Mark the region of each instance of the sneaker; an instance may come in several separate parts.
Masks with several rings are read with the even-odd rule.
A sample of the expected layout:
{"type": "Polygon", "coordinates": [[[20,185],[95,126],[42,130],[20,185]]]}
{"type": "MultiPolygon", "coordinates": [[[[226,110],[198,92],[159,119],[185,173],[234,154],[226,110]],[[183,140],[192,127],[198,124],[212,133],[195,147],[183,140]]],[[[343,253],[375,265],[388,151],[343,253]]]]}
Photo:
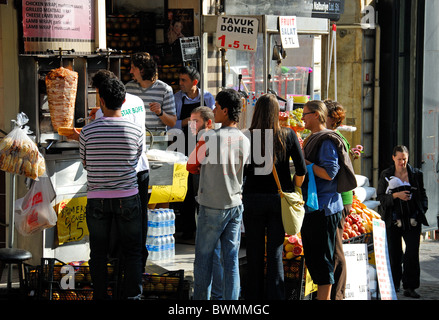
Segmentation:
{"type": "Polygon", "coordinates": [[[405,289],[404,292],[404,296],[414,298],[420,298],[420,296],[415,290],[411,289],[405,289]]]}

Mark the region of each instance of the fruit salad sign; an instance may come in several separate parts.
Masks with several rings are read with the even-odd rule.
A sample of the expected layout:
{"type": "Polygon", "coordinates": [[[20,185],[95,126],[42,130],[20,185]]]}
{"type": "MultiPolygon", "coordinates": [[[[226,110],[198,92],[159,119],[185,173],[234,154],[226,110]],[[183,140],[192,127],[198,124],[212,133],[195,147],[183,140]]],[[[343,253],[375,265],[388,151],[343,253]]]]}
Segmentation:
{"type": "Polygon", "coordinates": [[[87,197],[77,197],[75,198],[62,200],[58,205],[57,211],[58,215],[57,229],[58,235],[58,240],[60,245],[64,243],[77,241],[81,240],[85,236],[89,234],[86,222],[86,213],[85,215],[87,201],[87,197]]]}
{"type": "Polygon", "coordinates": [[[219,16],[217,23],[217,42],[216,40],[217,47],[222,48],[235,50],[255,52],[257,47],[257,39],[259,22],[257,18],[248,17],[226,16],[219,16]]]}
{"type": "Polygon", "coordinates": [[[378,280],[381,300],[397,300],[396,292],[395,292],[391,270],[389,260],[387,243],[386,234],[386,230],[384,221],[376,219],[373,219],[373,232],[374,250],[376,266],[378,280]]]}
{"type": "Polygon", "coordinates": [[[282,47],[285,48],[297,48],[299,47],[299,43],[297,29],[297,20],[296,16],[280,16],[279,19],[280,32],[282,47]]]}

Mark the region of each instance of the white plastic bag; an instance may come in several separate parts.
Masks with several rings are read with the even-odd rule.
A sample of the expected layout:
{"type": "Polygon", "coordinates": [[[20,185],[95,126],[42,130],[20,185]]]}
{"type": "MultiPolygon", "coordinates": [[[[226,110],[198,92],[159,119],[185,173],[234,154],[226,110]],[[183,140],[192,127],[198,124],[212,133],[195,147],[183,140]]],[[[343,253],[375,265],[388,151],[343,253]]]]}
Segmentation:
{"type": "Polygon", "coordinates": [[[28,236],[36,233],[48,228],[55,226],[57,221],[57,215],[51,204],[56,195],[55,191],[49,177],[45,174],[36,181],[32,181],[32,185],[26,195],[15,202],[15,226],[19,233],[25,236],[28,236]]]}
{"type": "Polygon", "coordinates": [[[37,145],[28,136],[31,132],[28,126],[25,126],[29,120],[25,113],[22,112],[17,115],[17,121],[15,121],[15,128],[6,136],[0,141],[0,170],[11,173],[29,177],[35,180],[45,172],[46,168],[45,163],[45,159],[39,151],[37,145]]]}

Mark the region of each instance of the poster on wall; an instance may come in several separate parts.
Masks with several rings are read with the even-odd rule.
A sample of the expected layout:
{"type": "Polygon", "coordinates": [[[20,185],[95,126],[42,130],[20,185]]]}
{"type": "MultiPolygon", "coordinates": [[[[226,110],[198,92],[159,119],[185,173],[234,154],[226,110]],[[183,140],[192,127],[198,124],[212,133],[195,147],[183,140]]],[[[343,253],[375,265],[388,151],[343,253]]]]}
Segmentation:
{"type": "Polygon", "coordinates": [[[30,1],[22,0],[22,15],[23,33],[24,49],[25,53],[44,53],[48,50],[59,50],[60,47],[64,50],[74,50],[77,54],[94,52],[94,32],[95,28],[94,19],[94,0],[78,0],[74,1],[64,0],[48,0],[30,1]]]}
{"type": "Polygon", "coordinates": [[[168,9],[167,14],[167,25],[165,30],[166,38],[166,43],[171,45],[180,38],[185,37],[190,37],[194,36],[194,9],[168,9]]]}

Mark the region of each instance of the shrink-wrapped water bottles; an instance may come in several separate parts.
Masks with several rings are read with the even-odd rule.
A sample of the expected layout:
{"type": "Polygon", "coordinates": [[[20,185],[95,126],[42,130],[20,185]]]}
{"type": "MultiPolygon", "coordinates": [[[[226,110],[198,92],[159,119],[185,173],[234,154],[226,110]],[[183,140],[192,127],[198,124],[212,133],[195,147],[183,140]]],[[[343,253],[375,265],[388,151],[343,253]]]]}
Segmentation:
{"type": "Polygon", "coordinates": [[[175,255],[175,240],[174,236],[175,230],[175,215],[173,209],[153,209],[148,211],[148,235],[146,244],[145,244],[149,253],[148,259],[152,261],[166,260],[173,259],[175,255]]]}

